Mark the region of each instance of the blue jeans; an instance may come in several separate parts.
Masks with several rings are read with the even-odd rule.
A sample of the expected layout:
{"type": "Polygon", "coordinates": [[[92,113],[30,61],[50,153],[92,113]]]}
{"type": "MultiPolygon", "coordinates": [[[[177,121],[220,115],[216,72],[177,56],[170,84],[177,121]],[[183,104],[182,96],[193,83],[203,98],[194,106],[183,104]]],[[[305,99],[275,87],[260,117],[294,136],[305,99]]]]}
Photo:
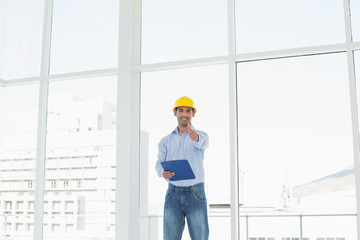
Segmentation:
{"type": "Polygon", "coordinates": [[[203,182],[195,185],[187,187],[179,187],[169,184],[169,186],[166,194],[164,210],[164,219],[163,228],[164,240],[181,240],[181,239],[185,224],[185,217],[188,224],[189,233],[192,240],[208,240],[209,236],[209,231],[207,211],[207,202],[203,182]]]}

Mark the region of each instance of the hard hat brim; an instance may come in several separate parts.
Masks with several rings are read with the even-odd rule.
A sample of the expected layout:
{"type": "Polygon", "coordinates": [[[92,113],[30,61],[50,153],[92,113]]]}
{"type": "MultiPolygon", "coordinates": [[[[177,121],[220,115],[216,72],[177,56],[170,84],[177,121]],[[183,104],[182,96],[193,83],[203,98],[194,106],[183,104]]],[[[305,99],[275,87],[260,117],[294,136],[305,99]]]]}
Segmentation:
{"type": "Polygon", "coordinates": [[[177,106],[173,108],[173,112],[175,113],[177,108],[180,107],[188,107],[193,109],[194,113],[198,112],[196,111],[198,110],[194,107],[184,106],[177,106]]]}

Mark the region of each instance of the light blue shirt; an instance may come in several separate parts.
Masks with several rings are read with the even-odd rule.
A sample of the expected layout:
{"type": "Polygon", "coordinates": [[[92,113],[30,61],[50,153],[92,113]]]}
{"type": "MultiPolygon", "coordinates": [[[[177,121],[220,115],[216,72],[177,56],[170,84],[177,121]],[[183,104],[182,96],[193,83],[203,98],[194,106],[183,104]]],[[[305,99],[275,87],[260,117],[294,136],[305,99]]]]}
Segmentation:
{"type": "Polygon", "coordinates": [[[179,132],[177,126],[175,130],[161,140],[158,145],[158,159],[155,168],[159,177],[163,177],[162,175],[163,169],[160,162],[164,161],[184,159],[188,160],[189,163],[195,175],[195,179],[184,180],[174,181],[166,180],[176,186],[191,186],[200,183],[204,182],[205,175],[203,162],[204,160],[204,150],[208,147],[209,141],[208,135],[205,132],[197,130],[191,125],[191,129],[195,130],[199,138],[199,141],[192,141],[188,134],[190,132],[187,131],[182,134],[179,132]]]}

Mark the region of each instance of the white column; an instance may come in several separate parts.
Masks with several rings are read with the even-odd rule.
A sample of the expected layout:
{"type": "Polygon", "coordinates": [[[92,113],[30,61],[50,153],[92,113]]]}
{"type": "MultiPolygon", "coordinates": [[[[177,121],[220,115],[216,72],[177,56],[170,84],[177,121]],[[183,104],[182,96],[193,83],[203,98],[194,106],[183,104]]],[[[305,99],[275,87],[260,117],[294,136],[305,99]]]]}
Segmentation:
{"type": "Polygon", "coordinates": [[[140,87],[140,75],[139,71],[140,57],[140,1],[136,0],[120,0],[119,21],[118,83],[117,90],[117,141],[116,145],[117,149],[116,164],[116,217],[115,240],[135,240],[139,239],[139,188],[139,148],[140,136],[139,125],[140,87]]]}

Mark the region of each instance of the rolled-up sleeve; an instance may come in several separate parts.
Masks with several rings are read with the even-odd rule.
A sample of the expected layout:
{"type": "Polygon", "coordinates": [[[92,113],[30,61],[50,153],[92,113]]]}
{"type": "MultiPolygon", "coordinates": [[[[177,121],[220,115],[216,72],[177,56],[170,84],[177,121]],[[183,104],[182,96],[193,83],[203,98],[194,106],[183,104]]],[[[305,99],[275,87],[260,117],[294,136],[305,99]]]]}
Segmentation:
{"type": "Polygon", "coordinates": [[[158,160],[157,160],[155,168],[157,173],[159,177],[163,177],[162,176],[163,169],[162,166],[160,162],[162,162],[166,160],[167,149],[166,148],[164,144],[164,140],[161,140],[158,145],[158,160]]]}
{"type": "Polygon", "coordinates": [[[194,144],[196,148],[205,150],[208,147],[209,143],[209,138],[207,134],[207,133],[200,131],[196,131],[199,139],[197,140],[199,141],[194,142],[194,144]]]}

